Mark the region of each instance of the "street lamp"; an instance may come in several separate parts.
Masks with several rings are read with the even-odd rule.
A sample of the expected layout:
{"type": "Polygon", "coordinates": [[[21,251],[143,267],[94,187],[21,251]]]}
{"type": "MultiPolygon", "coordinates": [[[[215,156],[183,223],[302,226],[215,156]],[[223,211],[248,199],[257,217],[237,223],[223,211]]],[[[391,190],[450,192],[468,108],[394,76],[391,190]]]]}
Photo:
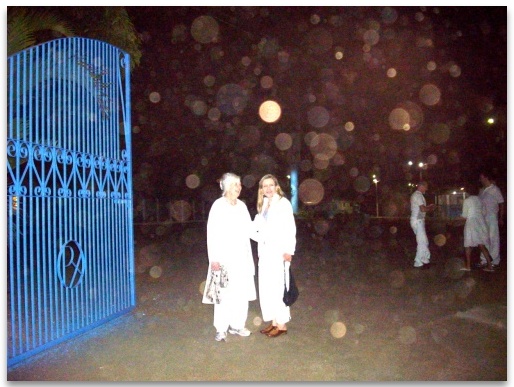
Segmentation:
{"type": "Polygon", "coordinates": [[[376,216],[378,219],[379,215],[379,211],[378,196],[378,184],[379,180],[377,179],[376,175],[373,175],[373,183],[375,184],[376,194],[376,216]]]}
{"type": "MultiPolygon", "coordinates": [[[[419,179],[421,182],[423,178],[422,175],[422,170],[427,167],[427,164],[422,162],[420,162],[418,163],[419,171],[419,179]]],[[[413,163],[412,161],[408,161],[408,165],[411,166],[413,165],[413,163]]]]}
{"type": "Polygon", "coordinates": [[[422,171],[426,164],[422,163],[424,162],[420,162],[418,163],[419,171],[420,180],[421,182],[423,178],[422,177],[422,171]]]}

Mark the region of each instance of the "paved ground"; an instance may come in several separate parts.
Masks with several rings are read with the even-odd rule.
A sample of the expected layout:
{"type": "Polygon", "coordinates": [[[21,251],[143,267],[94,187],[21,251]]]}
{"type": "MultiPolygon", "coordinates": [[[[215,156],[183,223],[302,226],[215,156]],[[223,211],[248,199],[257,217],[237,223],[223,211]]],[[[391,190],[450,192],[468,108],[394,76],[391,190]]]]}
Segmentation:
{"type": "Polygon", "coordinates": [[[433,264],[427,269],[414,269],[411,264],[415,247],[412,233],[405,220],[375,223],[350,220],[337,225],[330,224],[326,233],[314,223],[299,224],[298,249],[293,266],[301,292],[300,298],[294,306],[288,334],[275,339],[268,338],[258,332],[263,326],[258,301],[251,302],[247,327],[254,332],[249,338],[230,336],[227,342],[215,343],[212,322],[212,306],[201,304],[201,291],[207,267],[204,226],[170,230],[156,234],[155,230],[137,229],[137,307],[131,312],[79,337],[51,348],[8,370],[7,381],[501,381],[507,380],[507,271],[505,260],[497,273],[460,271],[462,253],[460,229],[429,229],[433,264]]]}

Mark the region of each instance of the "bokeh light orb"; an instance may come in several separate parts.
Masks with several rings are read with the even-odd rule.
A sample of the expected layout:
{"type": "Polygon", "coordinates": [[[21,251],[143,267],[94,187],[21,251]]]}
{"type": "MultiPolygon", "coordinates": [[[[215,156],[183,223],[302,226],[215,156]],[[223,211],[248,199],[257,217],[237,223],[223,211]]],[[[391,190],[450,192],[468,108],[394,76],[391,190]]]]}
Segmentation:
{"type": "Polygon", "coordinates": [[[432,165],[438,164],[437,163],[438,158],[436,154],[430,154],[427,158],[427,164],[432,165]]]}
{"type": "Polygon", "coordinates": [[[461,74],[461,67],[455,64],[450,67],[449,72],[452,77],[459,77],[461,74]]]}
{"type": "Polygon", "coordinates": [[[331,160],[331,164],[335,166],[340,166],[345,164],[346,160],[344,154],[337,152],[331,160]]]}
{"type": "Polygon", "coordinates": [[[195,174],[191,174],[186,177],[186,186],[191,189],[193,189],[197,188],[200,184],[200,178],[195,174]]]}
{"type": "Polygon", "coordinates": [[[271,100],[267,100],[260,105],[259,110],[259,116],[264,122],[271,123],[277,122],[281,116],[281,108],[279,104],[275,101],[271,100]]]}
{"type": "Polygon", "coordinates": [[[390,127],[394,130],[406,130],[410,129],[410,119],[409,112],[402,108],[395,108],[390,112],[389,117],[389,123],[390,127]]]}
{"type": "Polygon", "coordinates": [[[241,59],[241,64],[242,62],[243,66],[247,67],[251,64],[251,60],[250,57],[246,56],[245,56],[241,59]]]}
{"type": "Polygon", "coordinates": [[[255,326],[257,327],[261,325],[263,321],[261,317],[259,316],[255,316],[252,321],[254,325],[255,326]]]}
{"type": "Polygon", "coordinates": [[[421,89],[419,93],[419,98],[422,103],[428,106],[433,106],[439,103],[441,98],[441,92],[439,88],[435,85],[433,84],[425,84],[421,89]]]}
{"type": "Polygon", "coordinates": [[[310,150],[313,155],[319,155],[323,154],[329,159],[333,157],[336,153],[338,149],[337,143],[335,139],[329,134],[325,133],[320,134],[313,137],[310,143],[310,150]]]}
{"type": "Polygon", "coordinates": [[[324,196],[324,187],[322,183],[318,180],[313,178],[308,178],[300,184],[298,189],[299,193],[299,197],[302,202],[307,205],[315,205],[320,203],[324,196]]]}
{"type": "Polygon", "coordinates": [[[326,126],[329,122],[330,118],[330,114],[326,108],[322,106],[313,106],[307,113],[307,119],[310,125],[317,128],[321,128],[326,126]]]}
{"type": "Polygon", "coordinates": [[[208,75],[204,77],[203,81],[205,85],[205,86],[210,87],[214,86],[216,78],[215,77],[211,75],[208,75]]]}
{"type": "Polygon", "coordinates": [[[317,145],[316,142],[319,138],[317,137],[318,135],[315,131],[311,131],[311,132],[306,133],[304,137],[304,141],[307,146],[312,147],[317,145]]]}
{"type": "Polygon", "coordinates": [[[151,92],[149,95],[149,99],[152,103],[156,103],[160,102],[161,98],[160,93],[156,92],[151,92]]]}
{"type": "Polygon", "coordinates": [[[191,26],[191,35],[197,42],[205,44],[217,41],[219,30],[219,26],[217,21],[212,17],[207,15],[203,15],[196,18],[193,22],[191,26]]]}
{"type": "Polygon", "coordinates": [[[392,78],[396,77],[397,73],[396,69],[393,68],[389,68],[387,71],[387,76],[390,78],[392,78]]]}
{"type": "Polygon", "coordinates": [[[235,115],[239,114],[244,110],[246,106],[248,101],[248,97],[247,93],[241,86],[237,84],[230,83],[222,86],[219,90],[216,96],[216,103],[219,110],[223,113],[229,115],[235,115]]]}
{"type": "Polygon", "coordinates": [[[313,165],[316,169],[320,170],[324,170],[328,168],[330,164],[330,160],[325,154],[321,153],[314,155],[313,165]]]}
{"type": "Polygon", "coordinates": [[[288,149],[292,146],[293,140],[290,134],[286,133],[279,133],[275,138],[275,144],[277,148],[283,151],[287,150],[288,149]]]}
{"type": "Polygon", "coordinates": [[[330,332],[333,337],[338,339],[343,337],[346,335],[347,329],[345,324],[341,322],[338,321],[333,323],[330,328],[330,332]]]}
{"type": "Polygon", "coordinates": [[[376,45],[379,41],[380,37],[377,31],[373,29],[370,29],[365,32],[363,36],[363,40],[370,46],[376,45]]]}
{"type": "Polygon", "coordinates": [[[208,109],[207,105],[204,101],[198,100],[194,100],[196,101],[193,101],[190,107],[192,112],[196,115],[199,116],[205,115],[207,113],[208,109]]]}
{"type": "Polygon", "coordinates": [[[210,108],[207,115],[210,121],[215,121],[213,122],[219,121],[219,120],[221,117],[221,111],[217,108],[210,108]]]}
{"type": "Polygon", "coordinates": [[[260,82],[261,87],[264,89],[270,89],[273,85],[273,81],[272,77],[266,75],[266,76],[261,77],[260,82]]]}
{"type": "Polygon", "coordinates": [[[256,184],[257,180],[255,176],[251,174],[247,175],[245,175],[242,180],[242,182],[243,186],[247,188],[251,188],[256,184]]]}
{"type": "Polygon", "coordinates": [[[150,269],[149,273],[152,278],[159,278],[162,274],[162,268],[159,266],[154,266],[150,269]]]}
{"type": "Polygon", "coordinates": [[[393,7],[387,6],[382,9],[381,14],[382,21],[386,24],[390,24],[394,23],[397,19],[398,17],[398,13],[393,7]]]}
{"type": "Polygon", "coordinates": [[[320,16],[316,14],[312,14],[310,18],[310,22],[314,25],[319,24],[321,20],[320,16]]]}
{"type": "Polygon", "coordinates": [[[435,244],[440,247],[444,246],[446,244],[446,240],[447,240],[445,235],[443,234],[438,234],[434,236],[434,244],[435,244]]]}
{"type": "Polygon", "coordinates": [[[192,214],[192,210],[191,206],[187,201],[183,200],[177,200],[172,203],[170,207],[170,211],[171,215],[176,221],[180,222],[184,222],[188,220],[190,218],[192,214]]]}

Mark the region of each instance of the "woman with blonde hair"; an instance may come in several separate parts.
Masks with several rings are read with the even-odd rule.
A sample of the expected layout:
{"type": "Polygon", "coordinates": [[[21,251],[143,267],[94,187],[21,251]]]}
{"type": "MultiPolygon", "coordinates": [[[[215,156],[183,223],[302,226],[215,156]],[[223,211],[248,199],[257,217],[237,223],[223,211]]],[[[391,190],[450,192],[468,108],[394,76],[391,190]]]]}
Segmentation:
{"type": "Polygon", "coordinates": [[[249,301],[256,299],[255,274],[255,266],[251,249],[250,234],[253,230],[253,226],[249,212],[245,203],[238,199],[242,189],[240,177],[232,173],[225,173],[220,180],[220,187],[223,195],[215,201],[210,209],[207,224],[207,245],[209,265],[202,302],[208,304],[214,304],[214,319],[213,324],[216,329],[215,341],[226,341],[227,333],[248,337],[251,333],[245,326],[248,314],[249,301]]]}
{"type": "Polygon", "coordinates": [[[260,331],[270,337],[276,337],[287,333],[287,322],[291,320],[290,307],[285,305],[283,301],[285,272],[288,272],[296,246],[296,228],[292,205],[285,196],[276,177],[268,173],[260,179],[257,200],[257,214],[254,220],[256,231],[255,239],[258,243],[258,279],[259,297],[263,321],[270,321],[270,325],[260,331]]]}

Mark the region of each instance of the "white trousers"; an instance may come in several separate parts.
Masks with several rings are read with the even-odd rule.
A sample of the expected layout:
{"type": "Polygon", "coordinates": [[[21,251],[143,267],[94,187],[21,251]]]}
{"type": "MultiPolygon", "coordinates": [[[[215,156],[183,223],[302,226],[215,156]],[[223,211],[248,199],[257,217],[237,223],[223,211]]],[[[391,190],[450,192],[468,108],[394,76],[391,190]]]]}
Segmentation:
{"type": "Polygon", "coordinates": [[[425,219],[411,219],[410,224],[416,236],[417,248],[416,255],[414,261],[414,266],[419,267],[430,262],[430,256],[429,243],[425,228],[425,219]]]}
{"type": "Polygon", "coordinates": [[[259,258],[259,298],[263,321],[271,321],[275,320],[278,324],[285,324],[291,320],[290,307],[285,305],[283,301],[284,285],[284,261],[282,256],[278,254],[274,254],[269,256],[259,258]]]}
{"type": "MultiPolygon", "coordinates": [[[[489,238],[489,242],[486,246],[491,256],[493,264],[498,265],[500,262],[500,237],[498,219],[497,214],[492,214],[485,217],[486,222],[488,230],[489,238]]],[[[486,263],[487,261],[482,252],[480,256],[481,263],[486,263]]]]}
{"type": "Polygon", "coordinates": [[[240,329],[244,328],[247,321],[249,304],[248,300],[242,300],[236,297],[227,298],[222,300],[220,304],[214,304],[214,319],[213,324],[217,332],[227,332],[229,326],[235,329],[240,329]]]}

